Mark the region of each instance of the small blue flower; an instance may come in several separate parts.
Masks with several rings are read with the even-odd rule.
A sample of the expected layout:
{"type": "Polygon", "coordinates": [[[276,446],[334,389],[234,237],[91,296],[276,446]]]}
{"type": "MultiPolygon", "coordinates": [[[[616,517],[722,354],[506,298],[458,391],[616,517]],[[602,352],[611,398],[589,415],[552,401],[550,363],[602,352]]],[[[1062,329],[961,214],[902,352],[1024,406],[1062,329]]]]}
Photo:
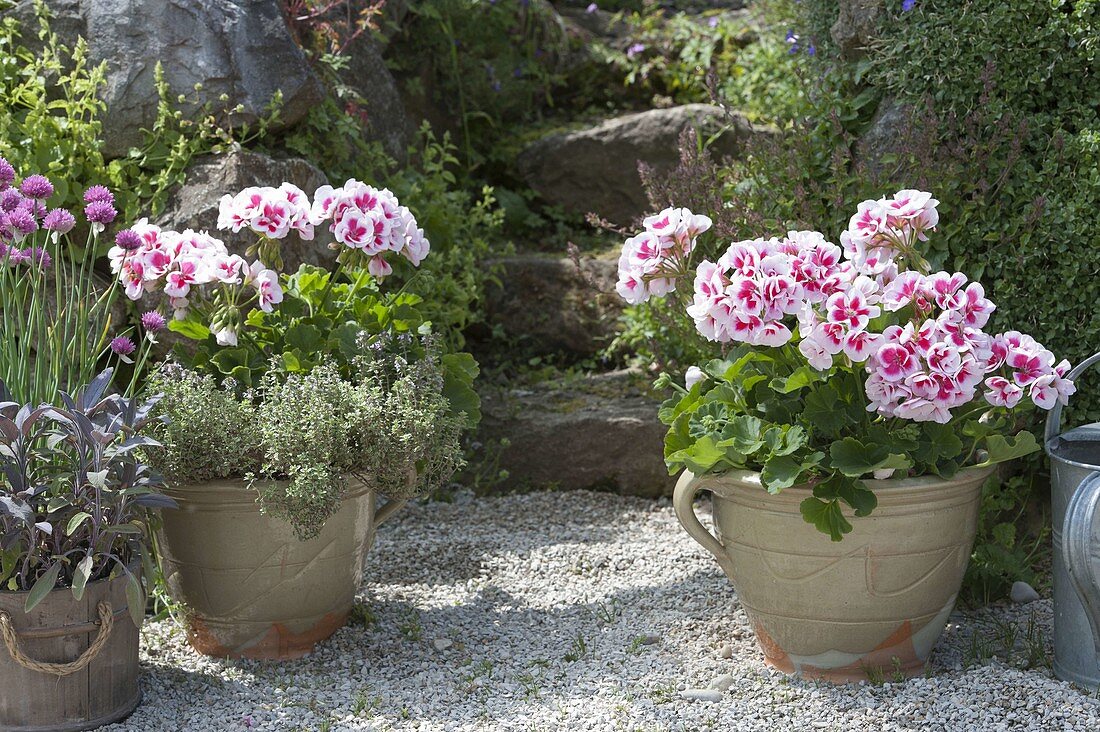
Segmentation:
{"type": "Polygon", "coordinates": [[[708,21],[708,26],[711,28],[715,28],[719,25],[719,21],[717,17],[711,17],[708,21]]]}
{"type": "Polygon", "coordinates": [[[815,56],[816,54],[816,48],[815,46],[812,42],[807,49],[807,54],[811,56],[815,56]]]}
{"type": "Polygon", "coordinates": [[[911,11],[916,5],[916,0],[903,0],[902,5],[902,11],[905,12],[911,11]]]}

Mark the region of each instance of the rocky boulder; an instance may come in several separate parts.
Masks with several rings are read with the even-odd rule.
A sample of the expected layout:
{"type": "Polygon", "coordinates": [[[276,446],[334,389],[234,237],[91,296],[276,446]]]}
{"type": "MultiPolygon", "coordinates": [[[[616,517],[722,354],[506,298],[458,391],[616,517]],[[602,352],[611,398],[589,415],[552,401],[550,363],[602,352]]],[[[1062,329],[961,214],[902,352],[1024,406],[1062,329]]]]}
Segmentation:
{"type": "Polygon", "coordinates": [[[879,21],[884,8],[884,0],[840,0],[837,20],[831,28],[830,33],[842,56],[850,60],[860,57],[869,43],[874,39],[877,33],[879,21]]]}
{"type": "Polygon", "coordinates": [[[412,136],[409,119],[398,85],[385,63],[379,43],[371,36],[364,35],[355,41],[348,50],[348,67],[341,72],[341,79],[362,98],[365,110],[368,140],[379,142],[390,157],[402,162],[407,159],[407,149],[412,136]]]}
{"type": "Polygon", "coordinates": [[[877,177],[888,177],[892,171],[887,159],[896,153],[900,139],[904,140],[913,131],[914,119],[914,110],[909,106],[901,103],[891,97],[882,100],[869,127],[858,140],[854,149],[855,158],[860,168],[877,177]]]}
{"type": "Polygon", "coordinates": [[[607,345],[615,335],[621,303],[614,290],[617,274],[616,259],[585,257],[576,263],[572,259],[529,254],[521,254],[504,259],[500,286],[490,288],[487,294],[486,319],[488,324],[502,331],[505,337],[523,347],[526,342],[537,344],[539,354],[553,353],[579,359],[591,357],[607,345]]]}
{"type": "Polygon", "coordinates": [[[648,211],[649,204],[638,170],[639,162],[658,170],[673,168],[679,160],[678,144],[683,130],[694,127],[705,139],[718,134],[711,148],[717,157],[737,156],[754,130],[744,118],[736,115],[727,118],[719,107],[705,104],[691,104],[665,109],[657,109],[615,117],[588,129],[552,134],[537,141],[523,151],[516,162],[525,181],[546,200],[576,214],[593,212],[617,224],[629,224],[648,211]]]}
{"type": "Polygon", "coordinates": [[[483,419],[478,437],[480,445],[469,474],[479,476],[482,490],[497,491],[545,488],[609,490],[620,494],[653,497],[671,494],[674,483],[663,463],[663,441],[666,428],[657,418],[658,402],[643,391],[647,380],[639,372],[621,371],[587,377],[543,383],[527,388],[511,388],[498,393],[483,394],[483,419]]]}
{"type": "MultiPolygon", "coordinates": [[[[277,186],[285,181],[296,185],[312,197],[317,188],[328,182],[323,173],[308,162],[298,158],[278,159],[259,153],[235,149],[223,155],[200,157],[187,169],[185,183],[172,193],[163,212],[155,222],[162,226],[178,230],[187,228],[210,231],[227,243],[230,250],[243,255],[247,247],[255,243],[257,235],[246,229],[237,234],[216,230],[220,198],[249,186],[277,186]]],[[[335,259],[335,252],[327,247],[332,238],[325,228],[319,227],[314,241],[303,241],[293,231],[283,242],[284,271],[293,272],[303,262],[328,267],[335,259]]]]}
{"type": "MultiPolygon", "coordinates": [[[[86,38],[92,63],[106,62],[107,74],[103,95],[108,107],[103,118],[106,156],[116,158],[142,142],[142,128],[150,128],[155,120],[158,101],[154,81],[154,70],[159,61],[172,94],[183,94],[216,110],[233,110],[228,117],[230,124],[252,123],[264,116],[277,92],[282,94],[278,125],[292,126],[323,98],[324,88],[288,31],[279,0],[47,0],[57,17],[55,28],[62,43],[73,47],[79,35],[86,38]]],[[[33,0],[21,0],[13,11],[33,37],[33,0]]]]}

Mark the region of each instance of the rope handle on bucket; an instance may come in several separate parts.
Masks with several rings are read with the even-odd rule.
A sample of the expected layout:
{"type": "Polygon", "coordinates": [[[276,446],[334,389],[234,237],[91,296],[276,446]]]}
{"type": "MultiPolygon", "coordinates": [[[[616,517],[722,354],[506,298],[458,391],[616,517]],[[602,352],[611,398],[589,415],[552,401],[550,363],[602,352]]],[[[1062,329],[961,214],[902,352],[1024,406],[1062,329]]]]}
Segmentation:
{"type": "Polygon", "coordinates": [[[96,637],[80,657],[70,663],[53,663],[37,661],[26,656],[20,645],[17,633],[7,612],[0,612],[0,633],[11,656],[17,663],[30,670],[61,677],[73,674],[88,666],[103,649],[110,637],[113,625],[113,611],[110,603],[102,602],[97,605],[99,631],[96,637]]]}
{"type": "MultiPolygon", "coordinates": [[[[1062,406],[1061,402],[1056,402],[1054,406],[1050,411],[1047,416],[1044,438],[1044,448],[1058,434],[1061,427],[1061,418],[1062,406]]],[[[1096,353],[1072,369],[1065,377],[1070,380],[1074,380],[1092,365],[1100,361],[1100,353],[1096,353]]]]}

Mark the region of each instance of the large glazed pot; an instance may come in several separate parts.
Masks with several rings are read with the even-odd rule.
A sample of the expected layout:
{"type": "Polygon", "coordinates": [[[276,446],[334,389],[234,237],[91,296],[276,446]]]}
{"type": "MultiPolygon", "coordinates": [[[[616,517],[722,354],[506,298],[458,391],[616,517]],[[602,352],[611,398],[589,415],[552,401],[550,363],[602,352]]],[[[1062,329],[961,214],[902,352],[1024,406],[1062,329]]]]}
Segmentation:
{"type": "Polygon", "coordinates": [[[372,544],[377,526],[404,503],[391,501],[378,511],[374,492],[352,478],[347,495],[316,537],[303,541],[297,538],[290,523],[261,513],[256,491],[241,481],[221,481],[164,490],[180,507],[161,511],[162,527],[157,534],[161,561],[169,594],[187,608],[190,642],[198,652],[219,657],[266,659],[293,659],[304,655],[346,623],[361,581],[365,556],[372,544]]]}
{"type": "Polygon", "coordinates": [[[141,699],[139,684],[139,630],[129,613],[126,595],[126,575],[88,584],[79,602],[68,588],[54,589],[29,613],[23,612],[28,593],[0,591],[0,730],[7,732],[71,731],[92,729],[123,719],[133,711],[141,699]]]}
{"type": "Polygon", "coordinates": [[[677,517],[689,534],[713,555],[732,582],[768,664],[784,672],[836,682],[859,681],[875,675],[920,675],[957,599],[975,535],[981,488],[993,469],[967,469],[948,480],[932,477],[865,482],[878,496],[878,505],[870,517],[855,518],[845,513],[854,530],[837,543],[802,519],[799,504],[813,493],[808,486],[789,488],[773,496],[762,487],[759,474],[741,471],[696,477],[686,472],[678,481],[673,501],[677,517]],[[695,515],[692,501],[699,491],[711,491],[716,536],[707,531],[695,515]]]}

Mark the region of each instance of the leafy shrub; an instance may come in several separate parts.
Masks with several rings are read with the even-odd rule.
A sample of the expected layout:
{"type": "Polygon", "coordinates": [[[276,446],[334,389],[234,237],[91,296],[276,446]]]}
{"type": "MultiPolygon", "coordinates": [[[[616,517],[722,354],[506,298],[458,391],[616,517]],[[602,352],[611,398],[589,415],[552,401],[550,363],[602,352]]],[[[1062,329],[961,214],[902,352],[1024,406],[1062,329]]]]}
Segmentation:
{"type": "Polygon", "coordinates": [[[309,372],[282,376],[271,370],[256,389],[242,391],[232,379],[219,384],[211,375],[202,376],[170,364],[154,377],[152,387],[165,394],[158,413],[168,418],[157,434],[165,446],[164,455],[154,456],[154,463],[173,483],[184,486],[222,478],[244,478],[258,491],[263,510],[290,522],[302,539],[317,535],[348,489],[349,475],[392,498],[406,498],[440,489],[463,464],[460,440],[466,417],[454,414],[444,392],[444,376],[438,344],[404,335],[389,343],[377,341],[356,359],[357,377],[349,382],[335,365],[325,362],[309,372]],[[426,354],[409,361],[399,353],[419,348],[426,354]]]}
{"type": "Polygon", "coordinates": [[[765,120],[788,119],[800,109],[803,92],[797,75],[805,65],[806,55],[793,53],[786,34],[789,26],[783,13],[770,5],[754,11],[754,24],[721,13],[698,16],[660,10],[625,15],[631,42],[623,49],[605,49],[606,60],[620,70],[626,84],[681,103],[709,101],[713,98],[753,119],[765,120]]]}
{"type": "Polygon", "coordinates": [[[561,82],[561,60],[566,45],[564,31],[556,20],[552,7],[543,0],[525,0],[521,2],[495,2],[491,0],[418,0],[409,4],[409,14],[393,42],[395,47],[391,55],[407,90],[454,118],[461,131],[461,149],[466,164],[475,166],[493,146],[503,124],[531,120],[553,103],[553,93],[561,82]]]}
{"type": "Polygon", "coordinates": [[[69,587],[77,601],[82,597],[87,583],[122,575],[127,577],[126,597],[134,623],[140,626],[145,610],[145,595],[135,565],[144,565],[147,580],[154,576],[147,542],[151,508],[174,507],[176,503],[158,492],[162,483],[137,456],[140,450],[155,452],[159,445],[141,432],[146,431],[156,399],[145,402],[105,394],[112,378],[108,369],[72,395],[61,393],[62,406],[15,404],[0,380],[0,530],[0,582],[7,590],[28,591],[25,610],[29,612],[56,587],[69,587]]]}

